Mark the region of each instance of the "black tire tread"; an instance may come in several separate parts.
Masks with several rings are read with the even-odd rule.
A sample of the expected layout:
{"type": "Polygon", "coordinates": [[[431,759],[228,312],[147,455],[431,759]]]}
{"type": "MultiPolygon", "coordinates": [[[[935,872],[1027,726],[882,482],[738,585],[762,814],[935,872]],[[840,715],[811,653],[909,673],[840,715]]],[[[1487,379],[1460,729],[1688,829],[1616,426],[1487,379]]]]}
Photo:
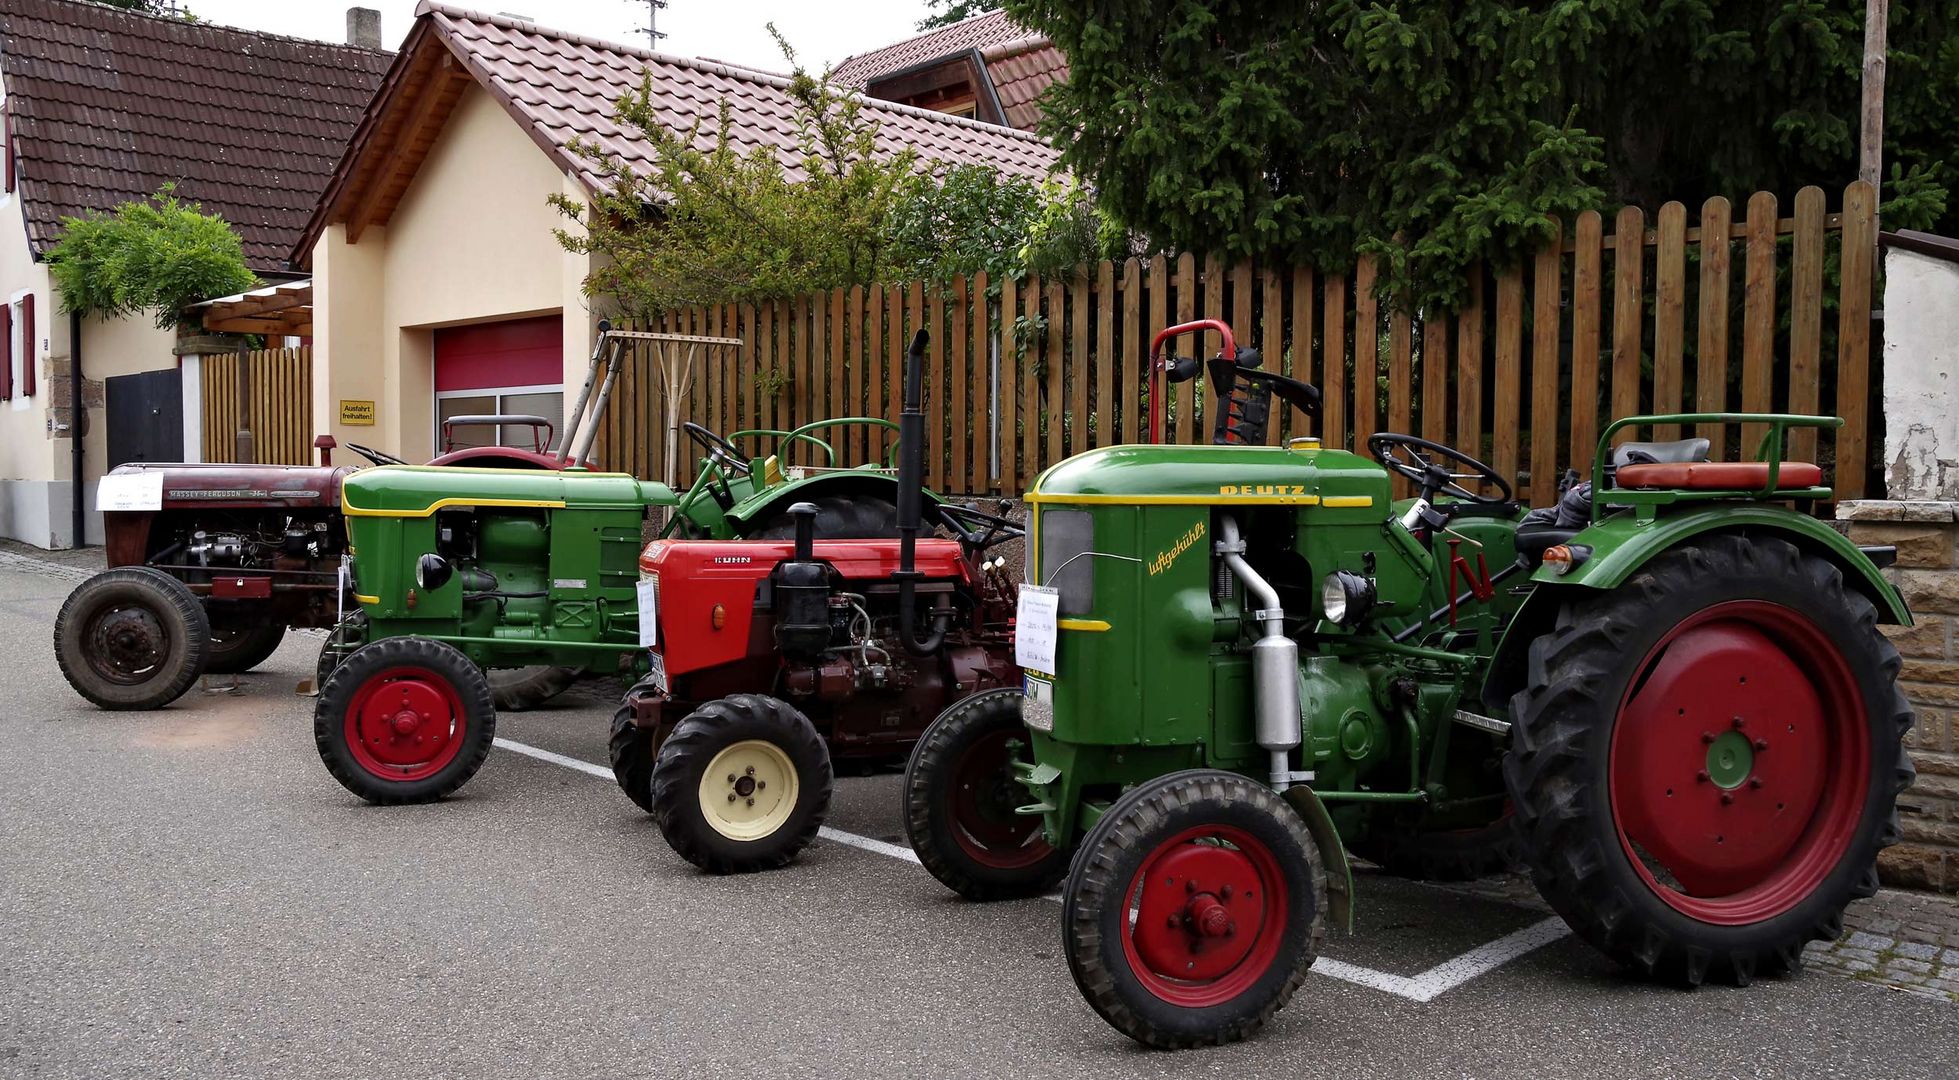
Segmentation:
{"type": "Polygon", "coordinates": [[[521,672],[530,669],[494,669],[486,673],[492,689],[493,699],[499,711],[519,712],[535,708],[565,692],[584,675],[583,668],[560,666],[542,666],[527,676],[519,677],[521,672]]]}
{"type": "Polygon", "coordinates": [[[805,715],[787,703],[766,695],[738,694],[704,704],[678,723],[660,747],[653,767],[650,789],[651,810],[667,842],[683,859],[713,874],[732,874],[779,868],[791,862],[818,834],[831,798],[833,776],[827,744],[805,715]],[[718,835],[687,809],[698,809],[697,775],[728,743],[724,729],[741,722],[760,723],[794,762],[821,762],[816,784],[807,792],[803,820],[785,822],[782,830],[767,839],[771,843],[732,855],[716,850],[718,835]]]}
{"type": "Polygon", "coordinates": [[[162,708],[181,697],[207,669],[210,655],[210,625],[206,611],[189,589],[174,577],[150,567],[132,566],[109,569],[90,577],[68,595],[55,619],[53,637],[58,668],[78,694],[104,710],[116,711],[144,711],[162,708]],[[178,665],[167,677],[135,687],[99,681],[86,662],[71,656],[85,646],[79,639],[88,608],[109,593],[133,591],[142,596],[160,615],[176,624],[175,633],[184,639],[178,665]]]}
{"type": "Polygon", "coordinates": [[[270,658],[282,642],[288,629],[282,622],[255,623],[241,629],[239,637],[228,647],[219,646],[215,640],[211,643],[206,671],[212,674],[234,674],[248,672],[270,658]]]}
{"type": "Polygon", "coordinates": [[[953,704],[927,728],[913,748],[904,775],[904,822],[908,841],[924,868],[942,883],[967,900],[983,902],[1039,896],[1053,888],[1068,873],[1069,853],[1060,849],[1037,865],[1011,873],[972,866],[964,853],[939,841],[946,827],[941,821],[942,787],[950,781],[940,773],[951,768],[971,731],[983,732],[1004,720],[1003,710],[1011,713],[1012,724],[1020,726],[1019,689],[1002,688],[978,693],[953,704]]]}
{"type": "Polygon", "coordinates": [[[612,717],[608,745],[608,756],[615,780],[620,788],[633,803],[648,814],[653,813],[651,786],[655,756],[655,732],[636,725],[632,707],[623,701],[612,717]]]}
{"type": "Polygon", "coordinates": [[[349,791],[373,805],[405,805],[439,801],[464,785],[483,765],[495,740],[496,712],[487,680],[473,663],[453,646],[423,637],[403,636],[382,639],[359,647],[334,669],[315,702],[315,745],[330,774],[349,791]],[[443,675],[456,687],[469,720],[467,743],[444,769],[433,776],[409,783],[392,782],[373,776],[354,761],[345,743],[344,712],[354,691],[377,670],[404,664],[424,667],[443,675]]]}
{"type": "Polygon", "coordinates": [[[1744,986],[1760,975],[1790,974],[1800,969],[1803,946],[1811,940],[1834,940],[1842,934],[1842,912],[1849,902],[1875,893],[1875,856],[1899,837],[1896,796],[1911,785],[1916,773],[1902,742],[1913,721],[1912,709],[1895,684],[1901,660],[1877,627],[1877,611],[1866,596],[1845,586],[1837,566],[1773,535],[1705,534],[1650,561],[1617,589],[1564,607],[1553,630],[1531,644],[1527,687],[1512,698],[1513,744],[1503,768],[1522,835],[1527,864],[1539,892],[1579,935],[1631,971],[1661,981],[1692,987],[1710,979],[1744,986]],[[1644,613],[1673,591],[1744,575],[1776,575],[1801,583],[1815,610],[1840,605],[1867,643],[1891,696],[1888,702],[1866,703],[1873,714],[1888,716],[1894,757],[1876,830],[1854,841],[1844,861],[1856,860],[1861,868],[1825,880],[1837,890],[1792,934],[1754,948],[1715,948],[1684,936],[1661,920],[1644,919],[1608,866],[1609,854],[1594,837],[1588,738],[1595,730],[1594,718],[1617,708],[1606,699],[1625,660],[1628,638],[1644,613]]]}
{"type": "Polygon", "coordinates": [[[1272,789],[1238,774],[1214,770],[1189,770],[1139,785],[1113,804],[1079,845],[1064,892],[1062,930],[1064,951],[1078,988],[1098,1014],[1124,1034],[1154,1048],[1181,1049],[1238,1042],[1255,1032],[1288,1003],[1301,984],[1323,945],[1326,928],[1327,875],[1319,851],[1302,818],[1272,789]],[[1303,852],[1316,905],[1301,958],[1272,997],[1256,1012],[1203,1032],[1169,1030],[1134,1008],[1118,989],[1113,973],[1100,963],[1102,933],[1097,906],[1115,898],[1126,903],[1127,875],[1118,873],[1118,864],[1126,857],[1153,844],[1149,834],[1175,812],[1206,802],[1218,805],[1241,803],[1283,825],[1303,852]]]}

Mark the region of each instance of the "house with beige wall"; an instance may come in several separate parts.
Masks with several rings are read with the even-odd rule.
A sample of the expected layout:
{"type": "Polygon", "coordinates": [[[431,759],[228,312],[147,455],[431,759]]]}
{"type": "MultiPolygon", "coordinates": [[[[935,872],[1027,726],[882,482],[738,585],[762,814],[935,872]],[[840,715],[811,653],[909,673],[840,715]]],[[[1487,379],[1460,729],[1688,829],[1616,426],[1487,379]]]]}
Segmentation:
{"type": "MultiPolygon", "coordinates": [[[[561,194],[580,201],[602,181],[571,148],[575,141],[598,144],[625,160],[651,163],[651,148],[613,122],[617,102],[649,77],[660,113],[682,129],[729,106],[730,138],[741,152],[770,147],[793,174],[803,162],[793,134],[794,105],[783,77],[564,33],[518,18],[481,14],[425,0],[392,68],[352,138],[294,255],[313,272],[314,418],[318,431],[418,461],[435,451],[441,417],[509,411],[563,417],[567,385],[574,395],[584,378],[599,316],[582,291],[590,263],[561,249],[553,231],[568,224],[547,200],[561,194]],[[372,402],[373,425],[345,423],[372,402]]],[[[863,114],[878,125],[880,151],[915,148],[925,167],[976,162],[1015,175],[1042,177],[1057,158],[1050,144],[1026,132],[901,104],[869,100],[863,114]]]]}
{"type": "Polygon", "coordinates": [[[0,535],[49,548],[100,540],[100,516],[93,511],[94,479],[121,461],[195,459],[199,443],[197,361],[176,356],[176,335],[144,314],[113,320],[72,318],[59,304],[45,260],[66,219],[148,197],[164,187],[231,223],[242,239],[248,267],[270,282],[293,277],[290,251],[391,57],[378,48],[378,16],[349,19],[373,35],[365,46],[342,46],[214,26],[70,0],[0,0],[0,95],[4,95],[6,189],[0,193],[0,535]]]}

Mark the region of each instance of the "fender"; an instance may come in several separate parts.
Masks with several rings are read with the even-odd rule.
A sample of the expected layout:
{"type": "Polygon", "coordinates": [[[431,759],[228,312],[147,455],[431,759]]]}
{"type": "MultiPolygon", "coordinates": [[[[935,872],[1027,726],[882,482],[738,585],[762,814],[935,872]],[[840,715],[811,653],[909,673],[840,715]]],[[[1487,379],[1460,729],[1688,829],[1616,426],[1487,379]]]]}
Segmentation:
{"type": "Polygon", "coordinates": [[[1331,816],[1315,792],[1308,786],[1296,784],[1287,788],[1282,797],[1300,814],[1319,849],[1328,878],[1329,918],[1351,933],[1353,928],[1353,894],[1350,862],[1331,816]]]}
{"type": "Polygon", "coordinates": [[[1827,559],[1842,569],[1847,585],[1863,594],[1876,607],[1880,623],[1912,626],[1912,616],[1894,587],[1858,547],[1826,522],[1771,505],[1706,504],[1704,509],[1677,511],[1642,520],[1632,513],[1618,513],[1583,530],[1568,543],[1592,547],[1592,557],[1563,576],[1541,565],[1529,579],[1536,587],[1510,623],[1492,661],[1482,695],[1485,704],[1495,710],[1507,710],[1510,696],[1523,686],[1529,645],[1552,625],[1559,606],[1574,588],[1606,590],[1618,587],[1650,559],[1700,534],[1718,531],[1747,531],[1759,534],[1777,534],[1807,552],[1827,559]]]}
{"type": "MultiPolygon", "coordinates": [[[[726,515],[732,535],[745,535],[751,528],[765,525],[795,502],[822,497],[855,498],[869,496],[882,498],[896,504],[897,482],[895,477],[881,472],[863,471],[843,471],[826,473],[767,487],[737,504],[726,515]]],[[[922,492],[927,508],[943,501],[937,494],[927,490],[922,492]]]]}

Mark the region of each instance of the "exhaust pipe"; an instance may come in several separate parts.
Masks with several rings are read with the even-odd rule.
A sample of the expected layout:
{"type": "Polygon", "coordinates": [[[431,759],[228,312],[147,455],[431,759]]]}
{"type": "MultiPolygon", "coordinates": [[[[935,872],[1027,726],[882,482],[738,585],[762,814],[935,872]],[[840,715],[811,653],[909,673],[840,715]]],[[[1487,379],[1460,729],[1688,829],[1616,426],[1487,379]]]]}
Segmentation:
{"type": "Polygon", "coordinates": [[[921,639],[917,632],[915,606],[916,584],[921,575],[916,571],[915,550],[921,517],[925,445],[921,399],[924,352],[930,335],[922,328],[915,333],[906,356],[899,433],[899,467],[896,509],[900,539],[900,569],[893,575],[899,588],[898,611],[901,643],[908,653],[922,658],[939,652],[954,615],[950,607],[934,607],[930,628],[921,639]]]}
{"type": "Polygon", "coordinates": [[[1297,777],[1290,768],[1290,753],[1303,741],[1299,697],[1298,644],[1284,635],[1284,613],[1276,590],[1248,564],[1243,555],[1246,547],[1234,517],[1221,514],[1215,549],[1231,572],[1245,585],[1248,594],[1259,606],[1252,615],[1263,624],[1264,634],[1252,647],[1252,666],[1255,701],[1255,740],[1270,756],[1270,784],[1283,793],[1297,777]]]}

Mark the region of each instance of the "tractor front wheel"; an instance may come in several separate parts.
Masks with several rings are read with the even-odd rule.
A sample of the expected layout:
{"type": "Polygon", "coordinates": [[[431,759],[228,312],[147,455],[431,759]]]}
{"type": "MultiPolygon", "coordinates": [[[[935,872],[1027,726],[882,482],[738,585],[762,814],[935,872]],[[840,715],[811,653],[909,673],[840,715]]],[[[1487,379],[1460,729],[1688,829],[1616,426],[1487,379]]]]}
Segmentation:
{"type": "Polygon", "coordinates": [[[370,803],[384,805],[431,802],[448,795],[468,781],[482,765],[494,741],[496,714],[487,679],[463,653],[445,643],[417,637],[388,637],[360,647],[334,668],[315,703],[315,744],[329,772],[348,790],[370,803]]]}
{"type": "Polygon", "coordinates": [[[653,764],[650,788],[651,810],[671,848],[690,863],[713,873],[739,873],[780,867],[790,862],[816,835],[827,811],[832,789],[832,769],[826,743],[804,715],[789,704],[768,696],[740,694],[704,704],[680,722],[661,746],[653,764]]]}
{"type": "Polygon", "coordinates": [[[928,727],[915,746],[905,773],[905,824],[909,842],[927,871],[965,899],[983,901],[1038,896],[1054,886],[1068,871],[1068,851],[1052,848],[1042,837],[1041,818],[1016,813],[1028,794],[1013,775],[1016,756],[1027,759],[1027,732],[1021,721],[1022,694],[1018,689],[1004,688],[983,692],[953,704],[928,727]]]}
{"type": "Polygon", "coordinates": [[[55,653],[60,670],[77,693],[105,710],[145,710],[161,708],[185,694],[207,667],[212,634],[205,609],[183,583],[161,571],[146,567],[121,567],[96,574],[74,590],[63,603],[54,625],[55,653]]]}
{"type": "Polygon", "coordinates": [[[1512,701],[1514,747],[1504,766],[1533,879],[1542,895],[1580,935],[1618,962],[1646,976],[1689,986],[1711,979],[1745,985],[1757,975],[1794,972],[1807,942],[1837,938],[1848,901],[1874,893],[1876,853],[1897,838],[1896,798],[1914,779],[1902,742],[1913,714],[1895,685],[1900,658],[1878,629],[1873,604],[1846,585],[1838,567],[1779,538],[1722,534],[1700,537],[1649,562],[1618,588],[1567,600],[1553,629],[1530,647],[1528,687],[1512,701]]]}
{"type": "Polygon", "coordinates": [[[630,800],[643,811],[653,813],[651,789],[657,743],[656,731],[636,725],[632,699],[639,686],[637,685],[628,691],[612,719],[608,746],[610,762],[617,784],[630,800]]]}
{"type": "Polygon", "coordinates": [[[1248,1037],[1289,1001],[1315,959],[1324,936],[1327,882],[1323,861],[1303,819],[1271,789],[1236,773],[1189,769],[1143,783],[1116,801],[1082,842],[1064,891],[1063,943],[1077,986],[1096,1012],[1121,1032],[1146,1045],[1162,1048],[1220,1045],[1248,1037]]]}

